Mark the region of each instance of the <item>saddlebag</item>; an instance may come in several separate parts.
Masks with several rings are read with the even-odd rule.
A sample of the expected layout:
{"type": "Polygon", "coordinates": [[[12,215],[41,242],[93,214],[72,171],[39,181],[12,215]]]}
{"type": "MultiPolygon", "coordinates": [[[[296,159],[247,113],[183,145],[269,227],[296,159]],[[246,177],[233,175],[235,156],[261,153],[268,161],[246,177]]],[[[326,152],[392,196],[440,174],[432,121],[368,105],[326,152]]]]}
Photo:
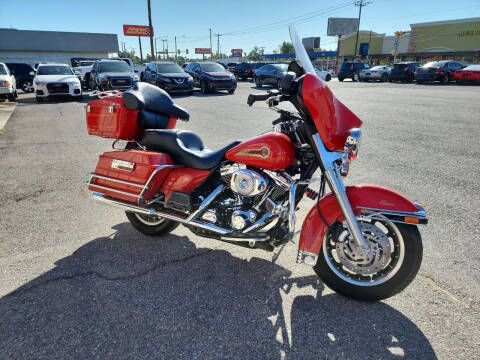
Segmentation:
{"type": "Polygon", "coordinates": [[[89,190],[116,198],[140,204],[144,204],[154,198],[172,168],[171,166],[164,166],[174,164],[168,154],[149,151],[137,150],[127,150],[125,151],[117,151],[105,152],[100,156],[94,173],[90,173],[89,190]]]}

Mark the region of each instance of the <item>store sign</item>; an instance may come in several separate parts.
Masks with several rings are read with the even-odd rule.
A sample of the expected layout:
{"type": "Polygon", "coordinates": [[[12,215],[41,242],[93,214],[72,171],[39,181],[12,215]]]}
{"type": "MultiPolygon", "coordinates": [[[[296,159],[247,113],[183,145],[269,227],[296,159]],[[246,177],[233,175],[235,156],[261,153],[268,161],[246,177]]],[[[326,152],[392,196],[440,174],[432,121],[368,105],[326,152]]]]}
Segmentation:
{"type": "Polygon", "coordinates": [[[195,54],[209,54],[211,53],[211,49],[209,48],[195,48],[195,54]]]}
{"type": "Polygon", "coordinates": [[[465,30],[458,33],[459,38],[460,37],[469,36],[480,36],[480,29],[474,29],[470,30],[465,30]]]}
{"type": "Polygon", "coordinates": [[[154,35],[153,30],[153,29],[148,26],[134,25],[123,25],[124,35],[127,36],[140,36],[149,37],[154,35]]]}
{"type": "Polygon", "coordinates": [[[242,57],[243,50],[241,49],[231,49],[232,57],[242,57]]]}

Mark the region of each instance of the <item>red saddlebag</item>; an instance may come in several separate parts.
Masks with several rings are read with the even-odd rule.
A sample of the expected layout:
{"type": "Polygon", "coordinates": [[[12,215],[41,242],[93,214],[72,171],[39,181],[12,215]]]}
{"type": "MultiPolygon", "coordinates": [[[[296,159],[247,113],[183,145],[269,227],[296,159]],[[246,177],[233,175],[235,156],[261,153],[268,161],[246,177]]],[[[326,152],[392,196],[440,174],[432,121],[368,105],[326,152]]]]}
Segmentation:
{"type": "Polygon", "coordinates": [[[172,168],[170,167],[159,169],[162,165],[169,165],[174,164],[168,154],[141,150],[128,150],[126,151],[116,151],[106,152],[100,155],[95,171],[92,175],[89,185],[89,190],[101,193],[116,198],[141,204],[147,202],[153,198],[162,185],[166,177],[172,168]]]}
{"type": "Polygon", "coordinates": [[[138,140],[143,133],[138,116],[139,110],[132,110],[125,107],[123,98],[119,96],[109,96],[89,102],[86,107],[86,115],[87,129],[89,134],[107,138],[127,140],[138,140]]]}

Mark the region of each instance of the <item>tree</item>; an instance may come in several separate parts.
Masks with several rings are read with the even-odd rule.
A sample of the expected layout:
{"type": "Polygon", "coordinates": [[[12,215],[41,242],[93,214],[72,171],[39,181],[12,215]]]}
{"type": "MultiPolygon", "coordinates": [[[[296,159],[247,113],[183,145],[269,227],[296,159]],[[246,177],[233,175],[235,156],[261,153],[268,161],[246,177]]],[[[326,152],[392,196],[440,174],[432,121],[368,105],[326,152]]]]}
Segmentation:
{"type": "Polygon", "coordinates": [[[263,54],[263,50],[256,46],[247,54],[248,59],[256,61],[260,60],[260,55],[263,54]]]}
{"type": "Polygon", "coordinates": [[[292,44],[292,43],[284,41],[280,46],[280,53],[287,54],[293,53],[295,52],[294,47],[292,44]]]}

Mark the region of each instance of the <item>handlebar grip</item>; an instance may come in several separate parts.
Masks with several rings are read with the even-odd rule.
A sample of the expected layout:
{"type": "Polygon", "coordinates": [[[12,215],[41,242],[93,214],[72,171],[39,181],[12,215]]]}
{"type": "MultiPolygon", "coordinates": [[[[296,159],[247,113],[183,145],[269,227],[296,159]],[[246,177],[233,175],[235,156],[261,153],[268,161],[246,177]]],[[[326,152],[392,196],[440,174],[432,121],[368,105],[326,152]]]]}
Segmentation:
{"type": "Polygon", "coordinates": [[[267,93],[265,94],[249,94],[247,101],[248,106],[252,106],[254,102],[259,101],[265,100],[269,99],[272,95],[272,94],[267,93]]]}

